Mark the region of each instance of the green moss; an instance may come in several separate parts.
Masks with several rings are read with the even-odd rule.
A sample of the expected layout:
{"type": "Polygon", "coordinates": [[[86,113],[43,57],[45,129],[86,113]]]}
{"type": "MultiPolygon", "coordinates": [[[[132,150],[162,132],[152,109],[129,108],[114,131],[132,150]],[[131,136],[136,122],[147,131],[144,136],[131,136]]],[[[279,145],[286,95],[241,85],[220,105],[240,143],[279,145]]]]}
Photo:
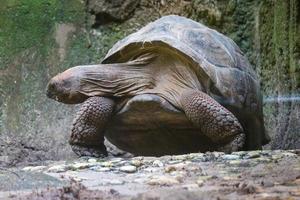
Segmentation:
{"type": "Polygon", "coordinates": [[[108,51],[113,45],[115,43],[119,40],[123,38],[126,34],[120,27],[120,25],[116,24],[111,24],[106,26],[102,27],[97,30],[90,31],[90,33],[82,32],[76,35],[70,40],[70,44],[67,50],[67,55],[65,59],[62,64],[65,69],[74,66],[81,64],[99,64],[104,57],[108,51]]]}
{"type": "Polygon", "coordinates": [[[6,0],[1,2],[0,19],[0,44],[1,42],[0,51],[0,69],[5,67],[5,64],[9,63],[16,54],[29,48],[34,47],[40,49],[42,53],[46,53],[48,50],[42,51],[47,45],[48,47],[47,37],[53,30],[55,23],[76,21],[76,23],[80,23],[81,19],[84,19],[82,4],[78,1],[43,0],[22,0],[16,1],[6,0]]]}

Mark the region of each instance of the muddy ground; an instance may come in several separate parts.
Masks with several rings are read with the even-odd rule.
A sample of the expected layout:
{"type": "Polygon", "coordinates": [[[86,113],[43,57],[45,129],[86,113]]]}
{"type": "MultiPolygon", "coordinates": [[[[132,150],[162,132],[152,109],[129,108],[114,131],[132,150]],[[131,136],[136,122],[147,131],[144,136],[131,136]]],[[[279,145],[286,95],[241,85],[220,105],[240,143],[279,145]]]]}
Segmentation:
{"type": "Polygon", "coordinates": [[[174,156],[121,158],[111,157],[103,159],[87,158],[76,159],[71,161],[49,162],[43,165],[18,168],[2,169],[0,173],[0,198],[5,199],[159,199],[230,199],[300,199],[300,150],[280,151],[268,151],[237,152],[230,154],[226,154],[219,152],[198,153],[174,156]]]}

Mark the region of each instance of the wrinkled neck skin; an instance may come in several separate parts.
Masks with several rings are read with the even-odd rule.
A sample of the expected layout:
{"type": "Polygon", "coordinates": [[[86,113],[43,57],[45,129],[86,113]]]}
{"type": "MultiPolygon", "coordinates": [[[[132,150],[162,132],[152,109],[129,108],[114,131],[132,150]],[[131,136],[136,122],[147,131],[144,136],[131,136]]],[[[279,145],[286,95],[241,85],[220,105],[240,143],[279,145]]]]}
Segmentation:
{"type": "Polygon", "coordinates": [[[80,84],[79,88],[79,92],[87,96],[87,97],[94,96],[106,96],[115,97],[132,96],[141,92],[145,90],[150,89],[154,87],[154,82],[152,76],[151,70],[145,66],[151,62],[156,56],[153,54],[147,54],[132,61],[130,61],[125,63],[107,64],[96,65],[80,66],[78,68],[80,76],[78,76],[80,84]]]}

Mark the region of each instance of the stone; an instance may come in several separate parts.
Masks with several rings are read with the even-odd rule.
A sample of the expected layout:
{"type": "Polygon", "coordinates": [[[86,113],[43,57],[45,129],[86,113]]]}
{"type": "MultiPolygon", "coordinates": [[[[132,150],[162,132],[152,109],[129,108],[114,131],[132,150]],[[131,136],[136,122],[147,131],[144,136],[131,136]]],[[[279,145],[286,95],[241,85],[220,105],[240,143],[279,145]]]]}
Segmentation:
{"type": "Polygon", "coordinates": [[[111,161],[108,161],[100,163],[101,166],[104,167],[113,167],[114,165],[111,161]]]}
{"type": "Polygon", "coordinates": [[[232,160],[228,162],[230,163],[228,164],[233,165],[239,165],[243,162],[240,160],[232,160]]]}
{"type": "Polygon", "coordinates": [[[223,179],[223,180],[230,181],[238,180],[238,176],[236,175],[232,175],[228,176],[224,176],[223,179]]]}
{"type": "Polygon", "coordinates": [[[68,167],[72,170],[77,170],[89,168],[90,167],[95,165],[92,163],[76,163],[71,165],[68,167]]]}
{"type": "Polygon", "coordinates": [[[149,168],[144,168],[143,171],[148,173],[152,173],[156,172],[161,171],[161,169],[156,167],[147,167],[149,168]]]}
{"type": "Polygon", "coordinates": [[[175,165],[170,165],[166,166],[164,170],[165,170],[166,173],[170,173],[174,171],[181,171],[186,170],[184,171],[200,172],[202,171],[200,166],[198,165],[193,164],[189,161],[187,161],[183,163],[173,164],[175,165]]]}
{"type": "Polygon", "coordinates": [[[145,183],[146,179],[145,181],[145,178],[136,178],[138,179],[134,179],[133,182],[136,183],[142,184],[145,183]]]}
{"type": "Polygon", "coordinates": [[[49,167],[47,171],[50,172],[57,173],[64,172],[68,170],[68,166],[66,165],[53,165],[55,166],[51,166],[50,169],[49,167]]]}
{"type": "Polygon", "coordinates": [[[152,165],[156,167],[162,167],[165,165],[159,160],[155,160],[155,162],[154,160],[152,165]]]}
{"type": "Polygon", "coordinates": [[[168,164],[177,164],[182,162],[182,160],[172,160],[168,161],[168,164]]]}
{"type": "Polygon", "coordinates": [[[151,179],[147,181],[147,184],[152,185],[169,186],[175,185],[180,183],[176,178],[169,176],[158,176],[154,177],[150,178],[151,179]]]}
{"type": "Polygon", "coordinates": [[[220,157],[225,160],[236,160],[240,159],[240,156],[237,155],[227,154],[220,157]]]}
{"type": "Polygon", "coordinates": [[[165,171],[166,173],[170,173],[177,170],[175,166],[174,165],[170,165],[170,166],[165,167],[165,171]]]}
{"type": "Polygon", "coordinates": [[[117,179],[104,179],[98,184],[97,185],[105,186],[116,185],[122,185],[126,182],[125,181],[117,179]]]}
{"type": "Polygon", "coordinates": [[[216,158],[218,158],[225,155],[225,153],[223,152],[211,152],[212,155],[216,158]]]}
{"type": "Polygon", "coordinates": [[[262,181],[261,185],[265,187],[273,187],[274,185],[274,183],[273,182],[269,180],[264,180],[266,181],[262,181]]]}
{"type": "Polygon", "coordinates": [[[114,158],[109,160],[111,161],[109,162],[114,163],[118,163],[122,161],[124,161],[124,159],[122,158],[114,158]]]}
{"type": "Polygon", "coordinates": [[[201,176],[197,178],[199,179],[197,180],[200,180],[205,181],[213,178],[213,176],[201,176]]]}
{"type": "Polygon", "coordinates": [[[189,191],[195,190],[199,188],[199,185],[197,184],[186,184],[182,186],[183,188],[188,190],[189,191]]]}
{"type": "Polygon", "coordinates": [[[196,182],[196,183],[198,186],[199,187],[203,186],[204,182],[204,180],[198,179],[196,182]]]}
{"type": "Polygon", "coordinates": [[[83,179],[78,177],[72,177],[73,180],[78,182],[82,182],[83,179]]]}
{"type": "Polygon", "coordinates": [[[47,166],[28,166],[26,167],[25,167],[21,170],[26,171],[30,171],[35,172],[33,171],[39,172],[43,171],[46,167],[47,166]]]}
{"type": "Polygon", "coordinates": [[[107,167],[104,167],[94,166],[90,168],[91,170],[101,172],[106,172],[111,171],[111,168],[107,167]]]}
{"type": "Polygon", "coordinates": [[[271,162],[271,159],[269,158],[263,157],[260,157],[252,159],[252,161],[259,163],[267,163],[271,162]]]}
{"type": "Polygon", "coordinates": [[[129,163],[132,165],[136,167],[139,167],[143,165],[142,161],[140,160],[133,160],[129,163]]]}
{"type": "Polygon", "coordinates": [[[173,156],[174,161],[175,160],[178,160],[183,161],[187,159],[187,155],[185,154],[183,155],[179,155],[173,156]]]}
{"type": "Polygon", "coordinates": [[[297,157],[297,154],[289,152],[283,152],[282,155],[288,157],[297,157]]]}
{"type": "Polygon", "coordinates": [[[97,159],[93,158],[88,159],[88,162],[91,163],[96,163],[97,161],[97,159]]]}
{"type": "Polygon", "coordinates": [[[237,155],[241,157],[242,157],[247,154],[247,151],[236,151],[238,152],[234,152],[230,153],[233,155],[237,155]]]}
{"type": "Polygon", "coordinates": [[[113,179],[108,182],[108,183],[112,185],[122,185],[126,182],[125,181],[116,179],[113,179]]]}
{"type": "Polygon", "coordinates": [[[256,158],[260,157],[260,151],[251,151],[247,153],[244,157],[245,159],[249,159],[256,158]]]}
{"type": "Polygon", "coordinates": [[[137,171],[137,168],[136,167],[131,165],[129,165],[125,166],[120,167],[120,169],[118,169],[122,172],[131,173],[133,173],[137,171]]]}

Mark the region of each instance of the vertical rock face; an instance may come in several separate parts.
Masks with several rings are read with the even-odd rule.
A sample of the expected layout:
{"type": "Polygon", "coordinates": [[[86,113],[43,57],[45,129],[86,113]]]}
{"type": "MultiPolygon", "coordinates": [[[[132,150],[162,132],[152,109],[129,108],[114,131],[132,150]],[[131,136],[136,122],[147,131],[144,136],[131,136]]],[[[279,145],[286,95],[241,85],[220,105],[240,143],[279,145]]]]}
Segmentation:
{"type": "Polygon", "coordinates": [[[262,79],[262,86],[265,97],[266,95],[265,112],[265,119],[268,130],[272,135],[271,148],[281,148],[285,149],[292,148],[300,148],[300,120],[300,100],[299,102],[300,88],[300,5],[299,1],[279,1],[275,3],[267,1],[260,5],[260,17],[258,35],[260,37],[255,39],[260,42],[260,48],[258,53],[259,61],[257,65],[262,79]]]}
{"type": "Polygon", "coordinates": [[[69,135],[69,128],[75,112],[74,106],[66,106],[47,99],[44,94],[47,81],[54,75],[63,70],[75,65],[99,63],[110,47],[118,40],[148,23],[164,15],[176,14],[188,17],[214,28],[232,38],[241,48],[255,68],[261,79],[261,84],[265,102],[264,108],[266,128],[273,140],[266,148],[300,148],[299,134],[300,126],[300,34],[300,4],[298,0],[278,1],[268,0],[264,1],[248,0],[242,1],[232,0],[228,1],[216,0],[141,0],[137,1],[127,0],[113,1],[109,0],[63,1],[57,0],[49,1],[27,0],[20,2],[5,0],[1,2],[0,13],[0,160],[0,164],[15,164],[19,162],[66,158],[73,155],[67,143],[69,135]]]}

